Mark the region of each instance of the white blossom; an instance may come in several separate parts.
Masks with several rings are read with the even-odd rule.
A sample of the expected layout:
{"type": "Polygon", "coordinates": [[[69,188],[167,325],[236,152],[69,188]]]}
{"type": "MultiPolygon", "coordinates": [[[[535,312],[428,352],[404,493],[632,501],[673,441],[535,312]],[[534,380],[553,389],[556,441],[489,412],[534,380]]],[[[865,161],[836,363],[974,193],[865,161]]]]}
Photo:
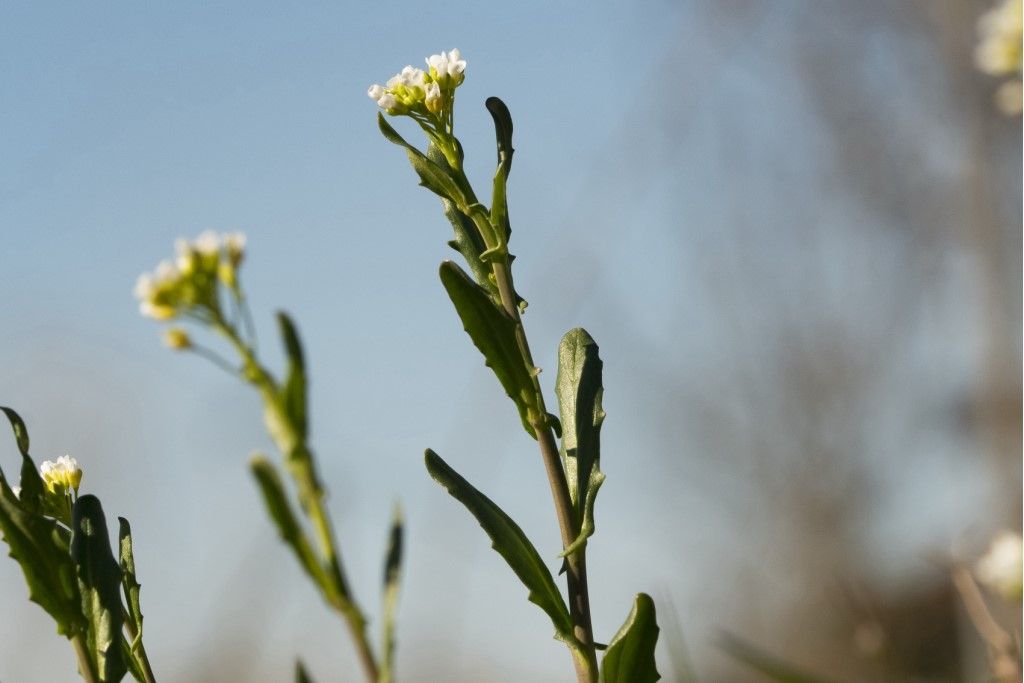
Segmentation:
{"type": "Polygon", "coordinates": [[[398,104],[397,99],[391,93],[386,93],[379,99],[377,103],[382,109],[389,110],[394,109],[398,104]]]}
{"type": "Polygon", "coordinates": [[[442,105],[442,95],[440,87],[436,82],[428,84],[425,93],[425,104],[428,110],[434,113],[438,113],[442,105]]]}
{"type": "Polygon", "coordinates": [[[387,93],[384,87],[378,84],[372,84],[368,89],[367,93],[370,98],[377,102],[387,93]]]}
{"type": "Polygon", "coordinates": [[[218,253],[221,247],[221,238],[215,231],[209,230],[200,234],[195,241],[193,246],[196,252],[203,255],[212,255],[218,253]]]}
{"type": "Polygon", "coordinates": [[[76,460],[68,455],[58,457],[56,461],[44,461],[40,466],[40,473],[45,485],[50,492],[64,491],[71,489],[77,490],[82,478],[82,472],[76,460]]]}

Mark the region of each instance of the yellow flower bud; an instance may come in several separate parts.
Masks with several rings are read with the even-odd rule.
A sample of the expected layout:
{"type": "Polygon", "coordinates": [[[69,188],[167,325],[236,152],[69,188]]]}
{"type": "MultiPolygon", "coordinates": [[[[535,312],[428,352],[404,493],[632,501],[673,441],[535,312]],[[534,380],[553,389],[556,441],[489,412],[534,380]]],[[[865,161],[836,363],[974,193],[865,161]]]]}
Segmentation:
{"type": "Polygon", "coordinates": [[[166,330],[163,335],[165,344],[170,348],[176,350],[184,350],[189,348],[193,345],[188,334],[184,329],[174,327],[166,330]]]}
{"type": "Polygon", "coordinates": [[[40,473],[47,490],[52,493],[65,494],[70,488],[77,492],[82,478],[82,472],[76,460],[67,455],[58,458],[56,462],[50,461],[44,461],[40,466],[40,473]]]}
{"type": "Polygon", "coordinates": [[[224,285],[231,289],[235,289],[237,285],[237,277],[235,265],[230,261],[223,261],[219,263],[217,273],[220,280],[224,285]]]}

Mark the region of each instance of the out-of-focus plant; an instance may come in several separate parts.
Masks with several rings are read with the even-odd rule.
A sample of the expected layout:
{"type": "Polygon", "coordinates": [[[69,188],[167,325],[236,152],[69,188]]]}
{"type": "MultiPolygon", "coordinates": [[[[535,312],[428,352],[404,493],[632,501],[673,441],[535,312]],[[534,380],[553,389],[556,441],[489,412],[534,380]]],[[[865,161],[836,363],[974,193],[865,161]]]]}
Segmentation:
{"type": "Polygon", "coordinates": [[[471,274],[449,260],[440,265],[440,279],[464,327],[516,407],[525,432],[537,441],[549,483],[562,540],[561,567],[567,578],[568,600],[564,599],[548,566],[522,529],[498,505],[482,494],[430,449],[425,454],[429,474],[470,511],[527,590],[529,598],[550,616],[557,638],[570,647],[578,680],[643,683],[659,679],[653,655],[658,634],[654,604],[649,596],[640,592],[623,627],[609,642],[599,669],[587,581],[586,546],[595,529],[594,504],[605,475],[600,470],[599,434],[605,414],[602,408],[602,364],[595,341],[581,327],[569,331],[561,340],[555,389],[561,418],[549,413],[522,319],[527,303],[514,288],[509,240],[511,233],[506,189],[513,158],[511,113],[496,96],[485,101],[496,129],[498,163],[492,184],[490,208],[481,203],[463,169],[463,147],[454,133],[455,94],[465,77],[466,62],[457,49],[427,57],[425,70],[407,66],[384,85],[371,85],[367,94],[379,105],[378,126],[386,139],[404,149],[422,185],[439,196],[455,235],[449,245],[463,256],[471,274]],[[387,121],[385,115],[413,119],[427,137],[426,152],[409,143],[387,121]]]}
{"type": "Polygon", "coordinates": [[[136,680],[150,683],[156,681],[142,640],[143,618],[129,522],[119,517],[119,560],[112,552],[104,513],[99,499],[90,494],[78,495],[83,473],[76,460],[66,455],[54,461],[44,461],[38,469],[29,453],[29,434],[23,421],[12,408],[0,407],[11,424],[22,460],[18,485],[12,486],[0,469],[0,528],[11,557],[19,563],[29,589],[29,599],[41,606],[55,620],[58,633],[71,641],[78,661],[79,673],[87,683],[119,682],[129,671],[136,680]]]}
{"type": "Polygon", "coordinates": [[[1005,79],[996,91],[995,101],[1000,110],[1008,115],[1019,114],[1022,108],[1022,13],[1022,0],[1001,0],[998,4],[982,15],[978,21],[979,43],[975,52],[975,62],[980,70],[990,75],[1005,79]]]}
{"type": "MultiPolygon", "coordinates": [[[[326,494],[309,441],[306,366],[298,332],[290,318],[282,312],[276,315],[288,364],[282,377],[277,377],[258,359],[256,333],[241,282],[240,270],[245,254],[245,237],[240,234],[220,235],[206,231],[193,242],[178,240],[176,261],[163,261],[154,272],[139,277],[135,292],[143,314],[158,320],[188,322],[211,331],[226,341],[238,359],[232,363],[212,349],[198,343],[186,329],[177,325],[164,330],[164,341],[170,348],[199,354],[254,387],[263,398],[265,427],[281,454],[295,489],[290,495],[276,466],[261,453],[251,459],[251,468],[269,513],[280,535],[329,606],[341,616],[349,628],[364,673],[370,682],[393,680],[394,626],[401,563],[403,524],[397,508],[393,519],[385,558],[382,617],[383,629],[380,654],[375,653],[367,633],[367,619],[348,583],[341,553],[326,507],[326,494]],[[306,520],[302,522],[296,513],[293,496],[306,520]]],[[[299,664],[298,680],[310,680],[299,664]]]]}

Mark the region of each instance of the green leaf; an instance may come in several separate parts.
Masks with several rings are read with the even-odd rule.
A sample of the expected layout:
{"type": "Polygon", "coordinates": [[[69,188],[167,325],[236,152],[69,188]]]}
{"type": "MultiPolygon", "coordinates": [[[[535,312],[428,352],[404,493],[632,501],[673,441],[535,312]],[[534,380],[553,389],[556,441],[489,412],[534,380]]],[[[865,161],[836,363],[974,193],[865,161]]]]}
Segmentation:
{"type": "Polygon", "coordinates": [[[536,438],[533,422],[541,415],[535,406],[537,398],[533,379],[522,358],[516,336],[516,323],[503,309],[495,305],[484,289],[472,281],[464,271],[451,261],[444,261],[440,267],[440,278],[453,303],[467,333],[484,356],[486,365],[492,369],[508,395],[516,404],[524,427],[528,434],[536,438]]]}
{"type": "Polygon", "coordinates": [[[23,421],[16,411],[7,407],[0,406],[0,410],[6,415],[13,429],[18,449],[23,456],[27,456],[29,451],[29,437],[27,429],[23,421]]]}
{"type": "Polygon", "coordinates": [[[395,623],[401,577],[404,527],[401,509],[396,504],[389,533],[383,575],[382,621],[383,629],[382,658],[380,672],[380,683],[392,683],[394,679],[395,623]]]}
{"type": "Polygon", "coordinates": [[[308,433],[307,402],[307,377],[302,346],[295,325],[286,313],[278,311],[277,318],[281,335],[288,362],[284,383],[281,389],[281,399],[283,407],[293,426],[298,441],[305,441],[308,433]]]}
{"type": "Polygon", "coordinates": [[[609,643],[601,664],[600,679],[602,683],[652,683],[660,679],[660,675],[657,671],[654,654],[659,632],[654,602],[646,593],[638,593],[631,611],[624,624],[609,643]]]}
{"type": "Polygon", "coordinates": [[[462,208],[467,207],[468,203],[464,192],[448,171],[432,161],[420,151],[406,141],[385,119],[384,114],[378,113],[378,124],[382,133],[387,140],[404,148],[414,169],[420,178],[420,184],[443,198],[451,200],[458,207],[462,208]]]}
{"type": "Polygon", "coordinates": [[[123,609],[120,597],[121,581],[120,568],[112,553],[106,522],[100,502],[94,495],[83,495],[74,503],[72,514],[73,525],[72,529],[71,556],[75,564],[81,598],[82,610],[88,624],[87,639],[87,651],[101,682],[120,681],[128,669],[121,647],[123,620],[123,609]]]}
{"type": "Polygon", "coordinates": [[[603,389],[602,382],[602,366],[598,346],[583,328],[575,328],[564,335],[559,347],[558,357],[559,363],[556,381],[556,392],[559,404],[563,432],[562,439],[562,456],[571,498],[581,527],[580,535],[562,554],[567,555],[583,546],[595,530],[594,507],[597,493],[606,476],[600,470],[600,429],[605,416],[602,406],[603,389]]]}
{"type": "Polygon", "coordinates": [[[493,225],[499,227],[503,233],[503,241],[507,244],[511,235],[510,221],[508,215],[506,191],[506,185],[511,166],[514,150],[512,146],[512,136],[513,126],[510,113],[506,105],[498,97],[489,97],[485,104],[494,121],[498,159],[498,164],[493,183],[492,201],[490,220],[493,225]]]}
{"type": "Polygon", "coordinates": [[[21,418],[13,409],[0,406],[0,411],[4,412],[13,429],[17,446],[22,458],[19,485],[21,489],[17,500],[23,508],[30,512],[60,517],[65,522],[69,521],[64,509],[59,508],[52,502],[48,502],[44,490],[44,484],[37,468],[29,453],[29,436],[27,428],[21,418]]]}
{"type": "Polygon", "coordinates": [[[29,589],[29,599],[38,604],[55,619],[58,633],[72,638],[84,625],[66,531],[53,520],[25,510],[14,495],[6,480],[0,475],[0,531],[9,547],[9,555],[19,563],[29,589]]]}
{"type": "Polygon", "coordinates": [[[426,467],[431,476],[468,509],[491,539],[493,547],[505,560],[529,591],[528,599],[547,613],[553,624],[558,638],[572,645],[576,642],[570,615],[562,596],[549,570],[533,545],[519,526],[493,502],[470,484],[442,460],[436,453],[428,449],[425,455],[426,467]]]}
{"type": "MultiPolygon", "coordinates": [[[[500,303],[500,296],[493,278],[492,267],[480,257],[487,248],[485,241],[473,220],[459,210],[457,206],[450,200],[442,197],[442,204],[445,216],[453,227],[455,239],[448,242],[449,246],[460,253],[466,261],[478,284],[486,289],[494,301],[500,303]]],[[[428,158],[446,171],[451,172],[447,160],[436,145],[431,144],[427,151],[428,158]]]]}
{"type": "Polygon", "coordinates": [[[485,102],[486,107],[494,120],[499,166],[504,169],[506,178],[510,171],[513,153],[512,141],[513,125],[510,113],[504,102],[496,97],[489,97],[485,102]]]}
{"type": "Polygon", "coordinates": [[[302,660],[296,661],[296,674],[295,679],[296,683],[313,683],[313,679],[309,675],[301,661],[302,660]]]}
{"type": "Polygon", "coordinates": [[[762,674],[768,679],[777,683],[829,683],[828,680],[803,672],[793,665],[767,653],[731,634],[725,632],[719,645],[729,654],[736,659],[762,674]]]}
{"type": "Polygon", "coordinates": [[[143,631],[143,618],[140,601],[140,590],[141,586],[137,579],[130,524],[124,517],[119,517],[119,555],[122,580],[122,586],[128,611],[128,617],[132,622],[135,635],[130,645],[130,649],[134,653],[142,641],[143,631]]]}
{"type": "Polygon", "coordinates": [[[329,597],[333,594],[334,589],[307,536],[301,527],[290,504],[281,478],[273,464],[264,455],[255,455],[249,464],[260,489],[268,513],[274,522],[282,539],[292,550],[303,568],[321,590],[329,597]]]}

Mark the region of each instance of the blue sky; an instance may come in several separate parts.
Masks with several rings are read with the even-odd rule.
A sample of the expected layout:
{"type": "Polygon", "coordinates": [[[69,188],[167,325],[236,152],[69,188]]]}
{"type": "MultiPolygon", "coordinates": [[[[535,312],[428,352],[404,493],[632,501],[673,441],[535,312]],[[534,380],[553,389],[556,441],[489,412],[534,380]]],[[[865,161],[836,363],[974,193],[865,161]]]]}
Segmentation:
{"type": "MultiPolygon", "coordinates": [[[[702,635],[731,618],[728,590],[702,588],[722,565],[757,566],[756,540],[729,542],[758,511],[742,506],[743,492],[682,427],[716,389],[711,375],[737,366],[730,349],[745,342],[719,315],[723,305],[754,330],[807,282],[802,260],[825,261],[827,277],[812,305],[871,317],[882,292],[906,266],[908,248],[885,218],[835,187],[835,142],[786,42],[828,37],[828,16],[816,14],[821,34],[801,34],[803,3],[726,10],[699,3],[303,3],[184,3],[169,5],[3,5],[0,9],[0,159],[0,285],[5,315],[0,337],[0,400],[24,413],[38,459],[70,452],[86,466],[85,489],[100,494],[109,515],[127,515],[135,527],[150,650],[164,681],[194,680],[223,647],[252,648],[250,680],[281,680],[300,654],[320,676],[353,660],[339,624],[321,607],[265,521],[244,465],[250,452],[267,448],[255,395],[208,364],[161,349],[157,325],[140,317],[130,293],[136,276],[171,254],[173,239],[209,229],[246,231],[250,241],[245,277],[268,361],[279,361],[271,313],[285,307],[300,324],[311,365],[314,437],[353,582],[373,614],[390,503],[401,499],[409,520],[409,560],[401,614],[400,661],[409,679],[564,680],[569,660],[470,518],[426,477],[420,458],[430,445],[523,523],[548,558],[554,558],[558,537],[539,460],[514,413],[464,335],[436,277],[449,231],[433,196],[417,186],[402,152],[380,138],[366,87],[438,50],[459,47],[470,64],[458,100],[457,126],[477,188],[487,187],[494,168],[493,133],[482,100],[499,94],[513,111],[517,152],[509,190],[519,289],[531,302],[526,322],[545,381],[553,382],[556,344],[563,331],[582,323],[601,344],[606,370],[605,485],[592,558],[597,630],[611,636],[638,590],[672,592],[686,627],[702,635]],[[724,287],[708,274],[750,270],[732,258],[736,235],[769,269],[754,291],[724,287]],[[728,510],[718,511],[721,491],[739,492],[728,510]],[[855,275],[872,269],[876,278],[863,289],[855,275]]],[[[892,131],[927,151],[918,178],[939,188],[965,164],[952,124],[939,113],[921,119],[914,97],[952,107],[928,50],[882,25],[863,34],[894,60],[854,64],[850,80],[893,111],[892,131]]],[[[909,330],[897,369],[873,389],[895,401],[970,381],[975,342],[956,325],[971,305],[955,287],[938,297],[940,312],[909,330]]],[[[19,616],[0,622],[0,681],[73,680],[73,659],[38,609],[26,603],[15,566],[0,562],[0,605],[19,616]]],[[[961,486],[962,496],[885,528],[890,535],[941,539],[987,490],[983,475],[948,455],[962,446],[944,430],[927,427],[909,450],[906,469],[886,470],[891,487],[903,486],[916,454],[928,453],[929,486],[961,486]]],[[[906,435],[897,424],[871,444],[878,458],[906,435]]],[[[910,548],[878,560],[881,566],[905,567],[910,548]]],[[[953,255],[948,278],[969,280],[953,255]]]]}

